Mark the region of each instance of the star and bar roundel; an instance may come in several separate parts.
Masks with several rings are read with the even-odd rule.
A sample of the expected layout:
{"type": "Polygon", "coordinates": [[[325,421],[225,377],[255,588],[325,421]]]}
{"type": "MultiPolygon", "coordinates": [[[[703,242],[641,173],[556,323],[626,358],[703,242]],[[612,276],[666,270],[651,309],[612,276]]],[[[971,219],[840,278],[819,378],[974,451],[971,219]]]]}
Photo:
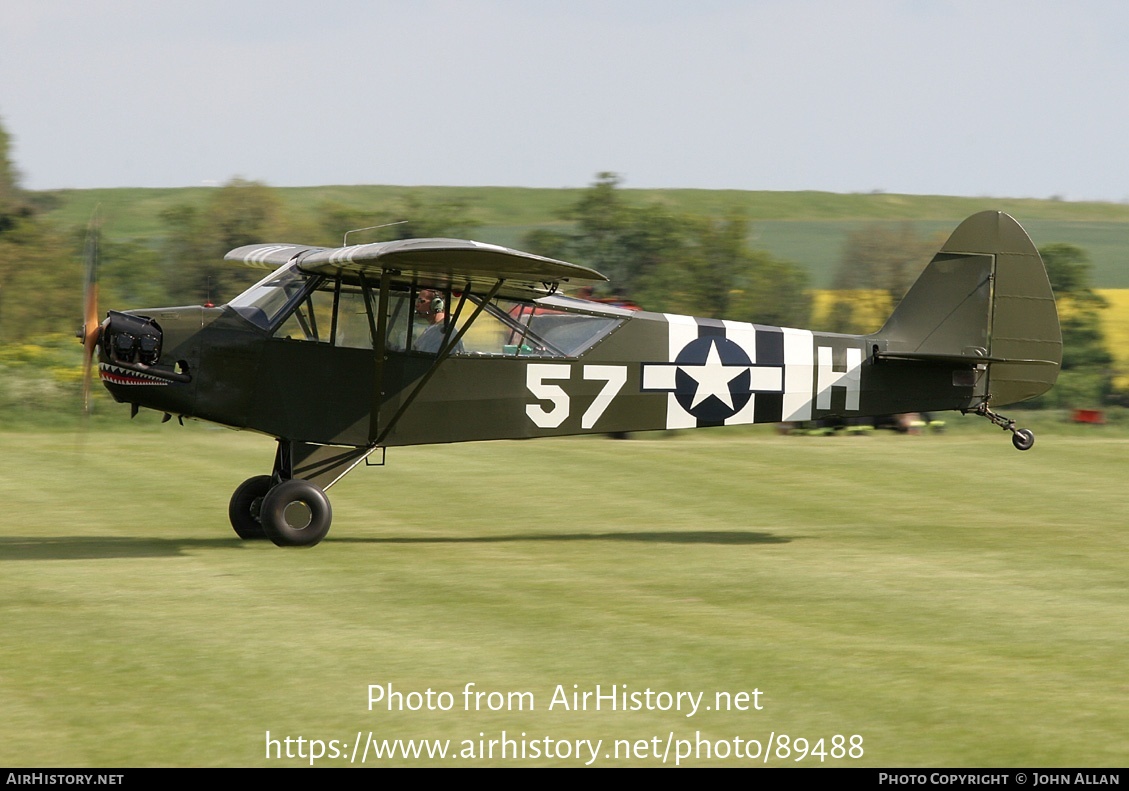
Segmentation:
{"type": "MultiPolygon", "coordinates": [[[[846,372],[831,374],[830,349],[820,349],[819,382],[817,387],[813,335],[810,331],[666,314],[669,325],[669,361],[642,364],[642,390],[667,393],[667,429],[802,420],[811,419],[813,393],[816,389],[830,391],[830,386],[844,387],[853,392],[855,404],[847,406],[857,409],[858,359],[849,360],[846,372]],[[824,365],[824,350],[828,357],[824,365]]],[[[859,351],[850,358],[861,358],[859,351]]]]}

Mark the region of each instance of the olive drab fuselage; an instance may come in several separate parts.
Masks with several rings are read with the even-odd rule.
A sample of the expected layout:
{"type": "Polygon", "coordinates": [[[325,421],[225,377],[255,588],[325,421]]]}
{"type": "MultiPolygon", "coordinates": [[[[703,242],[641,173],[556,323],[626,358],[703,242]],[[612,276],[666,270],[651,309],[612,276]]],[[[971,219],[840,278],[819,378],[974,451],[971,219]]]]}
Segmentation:
{"type": "MultiPolygon", "coordinates": [[[[762,423],[971,408],[985,385],[973,364],[894,366],[874,358],[875,339],[642,312],[617,319],[615,330],[580,357],[564,358],[455,353],[442,362],[380,444],[388,446],[762,423]]],[[[118,399],[173,415],[188,416],[308,443],[363,446],[374,443],[416,385],[437,362],[434,354],[387,350],[377,359],[370,350],[275,336],[226,308],[176,308],[145,313],[160,325],[168,352],[189,373],[190,382],[115,383],[111,368],[103,368],[105,385],[118,399]]]]}

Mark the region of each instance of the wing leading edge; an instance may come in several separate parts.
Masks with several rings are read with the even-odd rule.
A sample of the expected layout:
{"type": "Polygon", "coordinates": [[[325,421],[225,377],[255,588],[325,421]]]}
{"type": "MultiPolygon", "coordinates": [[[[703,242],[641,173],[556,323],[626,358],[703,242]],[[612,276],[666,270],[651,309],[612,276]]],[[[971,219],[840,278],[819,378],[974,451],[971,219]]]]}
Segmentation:
{"type": "Polygon", "coordinates": [[[466,240],[431,238],[400,240],[335,248],[312,247],[288,244],[258,244],[241,247],[228,252],[224,260],[236,261],[259,268],[274,268],[293,262],[303,271],[322,275],[353,274],[379,275],[387,271],[395,282],[441,286],[450,283],[490,286],[500,280],[506,281],[506,288],[544,293],[553,291],[562,282],[578,283],[608,280],[602,274],[590,268],[491,244],[466,240]]]}

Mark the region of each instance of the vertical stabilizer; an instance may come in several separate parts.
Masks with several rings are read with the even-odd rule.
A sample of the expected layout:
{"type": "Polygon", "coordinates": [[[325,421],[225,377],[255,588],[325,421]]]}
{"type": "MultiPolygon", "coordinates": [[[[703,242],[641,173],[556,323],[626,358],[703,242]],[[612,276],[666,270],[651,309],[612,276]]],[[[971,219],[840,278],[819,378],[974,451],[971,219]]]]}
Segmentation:
{"type": "Polygon", "coordinates": [[[996,406],[1030,399],[1048,390],[1056,381],[1062,354],[1062,343],[1055,301],[1042,260],[1028,235],[1014,219],[1003,212],[989,211],[973,215],[960,224],[908,292],[877,337],[884,341],[886,356],[913,359],[982,360],[988,374],[977,390],[996,406]]]}

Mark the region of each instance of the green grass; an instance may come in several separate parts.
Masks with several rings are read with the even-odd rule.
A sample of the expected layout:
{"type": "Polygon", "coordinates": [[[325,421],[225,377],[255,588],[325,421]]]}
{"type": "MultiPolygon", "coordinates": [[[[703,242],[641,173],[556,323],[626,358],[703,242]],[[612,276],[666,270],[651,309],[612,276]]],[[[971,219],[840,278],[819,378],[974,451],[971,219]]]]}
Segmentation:
{"type": "MultiPolygon", "coordinates": [[[[0,432],[0,496],[6,516],[0,542],[0,702],[0,765],[302,765],[265,759],[265,734],[353,742],[358,731],[388,738],[468,739],[513,737],[604,740],[598,765],[617,739],[734,739],[863,737],[864,757],[828,763],[881,766],[1122,766],[1126,760],[1129,592],[1124,490],[1129,426],[1072,427],[1035,413],[1021,420],[1040,434],[1035,450],[1020,454],[986,421],[951,415],[949,434],[924,437],[776,437],[763,430],[709,430],[623,442],[577,439],[393,449],[384,469],[359,469],[331,490],[335,524],[326,542],[309,550],[237,541],[226,521],[226,499],[241,479],[268,469],[274,446],[268,438],[193,425],[160,427],[147,415],[120,431],[94,430],[81,443],[65,431],[0,432]],[[761,690],[761,712],[548,711],[557,684],[700,692],[761,690]],[[368,711],[369,684],[456,693],[454,711],[368,711]],[[534,711],[464,712],[460,690],[470,681],[481,691],[532,691],[534,711]]],[[[583,763],[576,760],[494,760],[481,763],[583,763]]]]}

